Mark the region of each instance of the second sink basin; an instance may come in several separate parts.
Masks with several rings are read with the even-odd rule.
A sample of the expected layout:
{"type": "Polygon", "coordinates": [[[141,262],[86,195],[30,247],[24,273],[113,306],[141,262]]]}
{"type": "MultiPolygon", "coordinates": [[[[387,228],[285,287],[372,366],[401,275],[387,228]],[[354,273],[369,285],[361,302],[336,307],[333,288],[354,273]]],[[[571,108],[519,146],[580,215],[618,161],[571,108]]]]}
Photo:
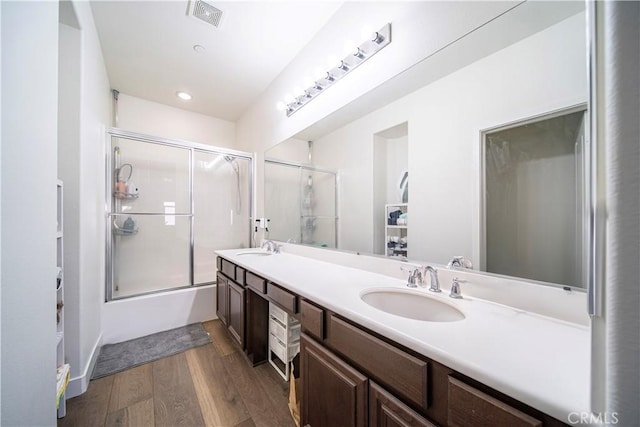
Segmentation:
{"type": "Polygon", "coordinates": [[[248,249],[236,253],[236,255],[248,255],[267,256],[272,255],[272,252],[267,251],[263,249],[248,249]]]}
{"type": "Polygon", "coordinates": [[[398,316],[416,320],[435,322],[450,322],[462,320],[465,318],[464,314],[459,310],[451,305],[429,296],[420,292],[405,289],[393,288],[376,288],[363,291],[360,296],[363,301],[369,305],[379,310],[398,316]]]}

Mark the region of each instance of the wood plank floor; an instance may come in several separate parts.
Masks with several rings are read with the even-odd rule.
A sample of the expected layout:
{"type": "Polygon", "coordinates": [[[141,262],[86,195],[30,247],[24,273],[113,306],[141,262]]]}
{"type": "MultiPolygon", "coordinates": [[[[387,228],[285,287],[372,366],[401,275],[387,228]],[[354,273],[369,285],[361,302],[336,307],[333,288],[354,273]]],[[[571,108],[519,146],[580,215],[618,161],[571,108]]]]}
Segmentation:
{"type": "Polygon", "coordinates": [[[253,427],[294,426],[288,407],[288,384],[282,380],[268,363],[252,368],[236,343],[232,341],[219,319],[203,323],[213,343],[90,382],[87,393],[67,401],[67,416],[58,420],[58,427],[79,426],[192,426],[253,427]]]}

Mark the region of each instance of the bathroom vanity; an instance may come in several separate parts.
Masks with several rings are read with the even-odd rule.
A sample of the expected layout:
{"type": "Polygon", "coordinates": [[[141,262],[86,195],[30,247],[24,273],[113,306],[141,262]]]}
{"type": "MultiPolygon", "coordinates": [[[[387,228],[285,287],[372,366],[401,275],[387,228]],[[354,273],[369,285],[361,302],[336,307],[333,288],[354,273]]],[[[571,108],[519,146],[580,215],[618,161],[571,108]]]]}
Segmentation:
{"type": "MultiPolygon", "coordinates": [[[[268,254],[257,250],[218,250],[217,315],[254,365],[267,361],[268,303],[272,302],[301,321],[302,329],[300,361],[302,392],[301,425],[320,426],[349,425],[357,426],[400,425],[547,426],[564,425],[570,412],[583,411],[588,407],[588,329],[585,325],[560,320],[466,295],[463,287],[463,299],[454,301],[448,297],[449,274],[441,269],[442,293],[430,295],[426,289],[407,290],[406,281],[399,278],[289,253],[268,254]],[[365,302],[367,294],[377,291],[433,300],[437,311],[442,304],[463,314],[458,318],[418,320],[388,313],[365,302]]],[[[364,257],[344,253],[344,257],[364,257]]],[[[382,260],[371,258],[372,265],[382,260]]]]}

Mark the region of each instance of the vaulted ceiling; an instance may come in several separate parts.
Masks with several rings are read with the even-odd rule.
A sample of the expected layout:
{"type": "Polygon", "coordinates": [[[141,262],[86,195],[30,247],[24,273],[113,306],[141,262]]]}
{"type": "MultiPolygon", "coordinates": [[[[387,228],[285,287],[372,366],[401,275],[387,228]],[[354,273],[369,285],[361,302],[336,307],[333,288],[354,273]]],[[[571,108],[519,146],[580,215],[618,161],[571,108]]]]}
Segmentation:
{"type": "Polygon", "coordinates": [[[232,121],[237,120],[329,19],[343,3],[326,1],[252,1],[206,1],[223,13],[218,28],[189,14],[195,0],[177,1],[93,1],[91,5],[111,85],[122,93],[232,121]],[[193,98],[189,101],[179,100],[175,93],[179,91],[188,92],[193,98]]]}

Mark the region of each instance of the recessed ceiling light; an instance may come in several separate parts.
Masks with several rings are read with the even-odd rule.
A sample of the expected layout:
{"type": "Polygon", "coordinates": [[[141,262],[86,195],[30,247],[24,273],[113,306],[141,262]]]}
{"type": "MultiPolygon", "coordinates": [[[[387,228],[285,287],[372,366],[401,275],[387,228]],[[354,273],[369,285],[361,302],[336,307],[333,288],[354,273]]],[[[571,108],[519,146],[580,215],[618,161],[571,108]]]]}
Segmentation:
{"type": "Polygon", "coordinates": [[[196,44],[196,45],[193,46],[193,50],[197,53],[203,53],[207,50],[206,49],[204,46],[196,44]]]}
{"type": "Polygon", "coordinates": [[[185,92],[179,91],[180,92],[176,92],[176,96],[183,100],[188,101],[192,99],[192,96],[189,94],[185,92]]]}

